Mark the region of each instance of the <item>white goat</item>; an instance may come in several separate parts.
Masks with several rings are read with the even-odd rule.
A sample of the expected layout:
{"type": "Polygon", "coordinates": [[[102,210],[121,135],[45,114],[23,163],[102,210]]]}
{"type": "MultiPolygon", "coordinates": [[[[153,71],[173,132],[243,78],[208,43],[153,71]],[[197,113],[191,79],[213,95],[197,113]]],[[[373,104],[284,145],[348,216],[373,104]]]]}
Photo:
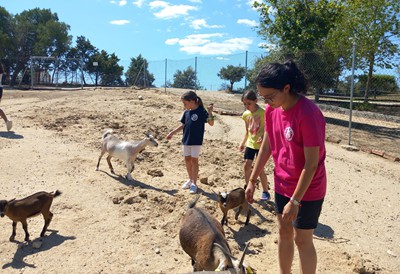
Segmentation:
{"type": "Polygon", "coordinates": [[[108,153],[107,160],[108,165],[112,174],[115,174],[113,167],[110,160],[114,157],[123,161],[126,165],[127,169],[127,173],[126,178],[129,180],[133,180],[131,174],[134,169],[134,162],[138,154],[144,150],[147,145],[158,146],[158,142],[154,138],[153,136],[146,132],[146,138],[140,141],[136,141],[130,142],[121,140],[116,136],[113,133],[112,129],[108,129],[103,132],[102,138],[102,150],[98,160],[97,166],[96,170],[98,171],[101,158],[106,152],[108,153]]]}

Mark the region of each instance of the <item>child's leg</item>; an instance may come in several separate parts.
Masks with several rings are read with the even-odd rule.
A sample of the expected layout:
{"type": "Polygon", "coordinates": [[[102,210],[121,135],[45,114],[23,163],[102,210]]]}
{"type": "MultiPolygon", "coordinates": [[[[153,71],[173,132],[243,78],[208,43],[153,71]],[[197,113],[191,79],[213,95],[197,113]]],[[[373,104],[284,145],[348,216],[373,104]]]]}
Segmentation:
{"type": "Polygon", "coordinates": [[[249,181],[250,175],[251,175],[252,169],[253,160],[247,159],[245,159],[244,162],[244,170],[245,184],[247,185],[249,181]]]}
{"type": "Polygon", "coordinates": [[[5,122],[9,121],[8,120],[3,110],[1,108],[0,110],[0,116],[4,121],[5,122]]]}
{"type": "Polygon", "coordinates": [[[264,192],[268,192],[269,188],[269,183],[265,172],[264,169],[263,169],[259,177],[260,177],[262,187],[264,192]]]}
{"type": "Polygon", "coordinates": [[[192,175],[194,177],[191,177],[192,180],[194,185],[197,185],[197,183],[196,183],[198,178],[199,170],[199,162],[198,158],[192,157],[191,158],[192,175]]]}
{"type": "Polygon", "coordinates": [[[190,156],[185,156],[185,164],[189,179],[193,181],[193,174],[192,169],[193,171],[192,164],[192,157],[190,156]]]}

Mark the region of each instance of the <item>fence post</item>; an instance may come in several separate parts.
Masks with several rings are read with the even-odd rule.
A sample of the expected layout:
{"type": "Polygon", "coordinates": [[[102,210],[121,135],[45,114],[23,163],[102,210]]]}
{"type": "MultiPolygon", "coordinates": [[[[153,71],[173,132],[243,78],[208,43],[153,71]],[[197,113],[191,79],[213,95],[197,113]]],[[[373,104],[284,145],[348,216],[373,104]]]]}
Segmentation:
{"type": "Polygon", "coordinates": [[[349,116],[349,136],[348,145],[351,145],[351,136],[352,118],[353,99],[354,89],[354,76],[355,58],[355,40],[353,40],[352,59],[351,79],[351,84],[350,97],[349,116]]]}
{"type": "Polygon", "coordinates": [[[195,92],[197,92],[197,55],[195,58],[195,92]]]}
{"type": "MultiPolygon", "coordinates": [[[[33,58],[31,55],[30,60],[31,60],[30,65],[31,82],[31,89],[33,89],[34,83],[34,79],[33,64],[33,58]]],[[[24,76],[25,75],[22,75],[22,80],[24,76]]]]}
{"type": "Polygon", "coordinates": [[[244,90],[246,89],[247,83],[247,74],[248,58],[248,52],[246,49],[245,56],[245,81],[244,90]]]}
{"type": "Polygon", "coordinates": [[[165,76],[164,83],[165,81],[164,86],[164,90],[166,94],[167,88],[167,58],[165,58],[165,76]]]}

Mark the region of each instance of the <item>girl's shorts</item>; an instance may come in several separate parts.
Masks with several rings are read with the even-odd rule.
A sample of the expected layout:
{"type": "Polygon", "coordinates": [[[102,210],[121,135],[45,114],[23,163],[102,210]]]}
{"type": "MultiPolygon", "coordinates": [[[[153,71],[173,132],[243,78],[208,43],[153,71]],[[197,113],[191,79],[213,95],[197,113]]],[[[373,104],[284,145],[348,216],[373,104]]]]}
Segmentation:
{"type": "Polygon", "coordinates": [[[194,158],[198,158],[200,154],[201,146],[202,145],[183,145],[183,156],[188,157],[186,156],[190,156],[194,158]]]}
{"type": "Polygon", "coordinates": [[[259,151],[259,150],[247,147],[245,149],[244,155],[244,159],[247,160],[254,160],[257,155],[259,151]]]}
{"type": "MultiPolygon", "coordinates": [[[[297,218],[293,223],[293,227],[300,229],[314,229],[317,227],[319,218],[324,200],[325,199],[313,201],[301,201],[301,208],[300,206],[297,218]]],[[[275,192],[275,209],[278,214],[282,214],[284,206],[290,201],[290,198],[286,197],[275,192]]]]}

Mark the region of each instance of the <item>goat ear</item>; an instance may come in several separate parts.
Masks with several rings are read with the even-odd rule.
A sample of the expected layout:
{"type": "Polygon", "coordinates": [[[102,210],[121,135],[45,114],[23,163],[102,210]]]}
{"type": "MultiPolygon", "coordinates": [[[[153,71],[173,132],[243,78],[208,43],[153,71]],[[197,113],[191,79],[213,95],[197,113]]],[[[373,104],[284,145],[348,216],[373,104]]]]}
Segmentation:
{"type": "Polygon", "coordinates": [[[239,268],[240,270],[243,266],[244,258],[246,254],[247,249],[250,243],[251,242],[248,242],[245,247],[243,251],[243,253],[239,264],[239,268]]]}

